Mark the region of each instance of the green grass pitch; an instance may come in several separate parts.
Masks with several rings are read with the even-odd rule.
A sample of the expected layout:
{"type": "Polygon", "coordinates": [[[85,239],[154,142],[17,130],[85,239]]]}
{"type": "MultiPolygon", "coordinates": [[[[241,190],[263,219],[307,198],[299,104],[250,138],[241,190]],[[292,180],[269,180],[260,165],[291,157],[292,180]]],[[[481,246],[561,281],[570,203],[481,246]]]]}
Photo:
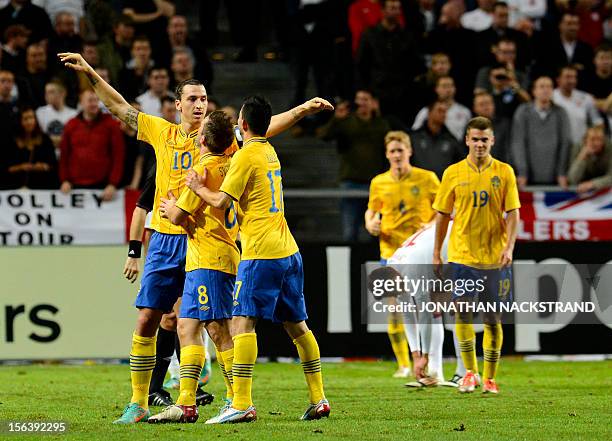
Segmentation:
{"type": "MultiPolygon", "coordinates": [[[[333,439],[344,440],[436,440],[447,439],[470,440],[612,440],[612,361],[563,363],[527,362],[506,359],[502,361],[499,376],[500,396],[484,396],[479,392],[469,395],[461,395],[451,388],[412,390],[402,387],[404,381],[391,378],[395,366],[390,362],[324,364],[323,369],[327,395],[333,405],[330,419],[311,422],[297,421],[306,406],[306,388],[299,365],[269,363],[255,365],[254,398],[260,420],[254,423],[224,426],[204,426],[203,421],[217,412],[218,399],[210,406],[200,407],[200,420],[195,424],[115,426],[110,423],[120,414],[129,397],[129,368],[125,366],[81,366],[41,365],[0,367],[0,419],[6,427],[6,421],[64,421],[68,423],[68,433],[58,436],[48,436],[0,433],[0,439],[141,440],[149,439],[178,440],[182,439],[287,440],[333,439]]],[[[215,367],[212,382],[207,388],[218,397],[222,395],[223,385],[219,370],[215,367]]],[[[451,375],[453,366],[446,365],[446,373],[451,375]]]]}

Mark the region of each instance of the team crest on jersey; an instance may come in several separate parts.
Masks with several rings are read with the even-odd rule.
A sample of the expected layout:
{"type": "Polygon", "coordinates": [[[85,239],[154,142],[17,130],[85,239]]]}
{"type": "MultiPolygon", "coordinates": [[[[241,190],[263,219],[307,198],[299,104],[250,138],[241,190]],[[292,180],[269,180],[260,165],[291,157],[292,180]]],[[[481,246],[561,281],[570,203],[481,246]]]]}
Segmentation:
{"type": "Polygon", "coordinates": [[[499,177],[497,176],[493,176],[491,179],[491,184],[494,189],[496,189],[500,188],[501,184],[501,181],[499,177]]]}
{"type": "Polygon", "coordinates": [[[420,193],[420,189],[417,185],[413,185],[410,190],[411,192],[414,196],[418,196],[420,193]]]}

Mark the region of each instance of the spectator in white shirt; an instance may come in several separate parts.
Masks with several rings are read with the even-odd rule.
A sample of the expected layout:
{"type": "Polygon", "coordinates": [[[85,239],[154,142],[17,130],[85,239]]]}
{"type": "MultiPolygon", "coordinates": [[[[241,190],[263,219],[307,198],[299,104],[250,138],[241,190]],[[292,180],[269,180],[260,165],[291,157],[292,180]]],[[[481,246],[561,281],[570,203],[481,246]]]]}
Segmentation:
{"type": "Polygon", "coordinates": [[[603,126],[604,122],[597,109],[593,97],[589,94],[583,91],[576,89],[578,78],[578,72],[576,68],[572,66],[566,66],[561,69],[557,78],[557,87],[554,91],[553,96],[553,102],[567,111],[569,117],[572,145],[581,144],[588,127],[597,126],[603,126]]]}
{"type": "Polygon", "coordinates": [[[169,76],[166,68],[161,68],[153,67],[149,73],[147,81],[149,88],[142,94],[135,99],[142,106],[142,112],[156,116],[162,117],[161,106],[162,108],[161,99],[165,96],[174,96],[168,87],[169,85],[169,76]]]}
{"type": "MultiPolygon", "coordinates": [[[[448,108],[445,121],[446,126],[453,136],[459,140],[463,139],[465,132],[465,128],[471,117],[471,113],[469,109],[455,101],[456,87],[452,76],[444,75],[437,78],[436,82],[435,91],[438,100],[447,104],[448,108]]],[[[420,129],[426,123],[428,116],[428,107],[424,107],[418,113],[412,126],[413,131],[420,129]]]]}
{"type": "Polygon", "coordinates": [[[77,115],[77,110],[65,105],[66,95],[66,88],[62,82],[53,80],[45,85],[45,99],[46,105],[39,107],[36,111],[36,117],[39,123],[41,130],[50,137],[56,149],[58,150],[65,124],[71,119],[77,115]]]}
{"type": "Polygon", "coordinates": [[[493,6],[496,0],[477,0],[478,8],[465,13],[461,17],[461,23],[463,27],[477,32],[484,31],[492,25],[493,19],[492,15],[493,11],[493,6]]]}

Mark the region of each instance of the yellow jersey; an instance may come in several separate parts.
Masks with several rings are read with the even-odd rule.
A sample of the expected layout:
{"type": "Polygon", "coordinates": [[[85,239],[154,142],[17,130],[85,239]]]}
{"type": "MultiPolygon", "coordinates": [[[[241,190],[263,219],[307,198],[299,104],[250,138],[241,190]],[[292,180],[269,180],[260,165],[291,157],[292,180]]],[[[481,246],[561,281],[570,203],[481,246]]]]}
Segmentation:
{"type": "MultiPolygon", "coordinates": [[[[156,187],[151,225],[152,229],[161,233],[170,234],[186,234],[181,226],[174,225],[167,219],[161,218],[159,214],[159,204],[161,198],[167,198],[170,190],[178,200],[185,187],[184,180],[188,170],[200,160],[200,149],[197,138],[198,129],[186,134],[180,124],[171,123],[161,118],[140,112],[138,116],[138,140],[146,142],[154,148],[157,166],[155,183],[156,187]]],[[[228,155],[232,154],[239,148],[235,138],[233,144],[224,152],[228,155]]]]}
{"type": "MultiPolygon", "coordinates": [[[[177,201],[176,206],[193,216],[196,226],[193,237],[189,237],[186,260],[186,271],[191,271],[197,269],[212,269],[235,275],[240,258],[239,250],[236,244],[236,240],[238,233],[238,218],[236,209],[233,202],[226,210],[219,209],[206,205],[192,190],[185,190],[177,201]]],[[[218,191],[229,168],[231,158],[224,154],[205,153],[200,160],[193,170],[202,176],[205,167],[208,172],[206,185],[211,190],[218,191]]]]}
{"type": "Polygon", "coordinates": [[[411,172],[399,179],[395,178],[390,170],[375,177],[371,180],[368,209],[381,214],[380,253],[381,258],[388,260],[404,241],[431,220],[435,214],[432,205],[438,191],[440,183],[435,173],[421,168],[412,167],[411,172]]]}
{"type": "Polygon", "coordinates": [[[188,171],[200,159],[200,150],[197,140],[197,129],[188,134],[183,131],[181,124],[173,124],[161,118],[140,112],[138,116],[138,139],[148,143],[154,148],[157,167],[155,182],[156,186],[151,228],[161,233],[170,234],[186,234],[181,226],[174,225],[167,219],[161,218],[159,214],[159,204],[161,198],[167,198],[168,192],[172,191],[175,197],[179,198],[185,186],[185,177],[188,171]]]}
{"type": "Polygon", "coordinates": [[[254,137],[245,142],[242,148],[234,154],[228,173],[219,190],[224,192],[239,203],[242,214],[240,221],[240,230],[242,245],[242,260],[259,259],[275,259],[287,257],[298,252],[298,247],[290,231],[284,216],[284,208],[282,188],[281,166],[274,148],[262,137],[254,137]]]}
{"type": "Polygon", "coordinates": [[[442,180],[433,208],[439,212],[450,214],[454,211],[454,221],[451,231],[448,249],[448,261],[478,268],[498,268],[502,251],[507,243],[506,225],[504,213],[521,207],[514,172],[510,165],[492,158],[480,170],[467,158],[450,166],[444,172],[442,180]]]}

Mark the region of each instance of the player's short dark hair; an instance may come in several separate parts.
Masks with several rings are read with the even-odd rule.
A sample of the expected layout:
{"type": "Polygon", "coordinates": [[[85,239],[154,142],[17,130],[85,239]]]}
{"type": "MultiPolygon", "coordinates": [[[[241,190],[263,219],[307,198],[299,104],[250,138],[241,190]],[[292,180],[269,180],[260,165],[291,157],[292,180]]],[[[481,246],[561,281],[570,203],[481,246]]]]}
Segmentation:
{"type": "Polygon", "coordinates": [[[178,83],[175,89],[175,93],[176,99],[180,100],[182,96],[182,94],[184,87],[190,85],[199,86],[203,86],[202,82],[196,79],[188,79],[178,83]]]}
{"type": "Polygon", "coordinates": [[[269,127],[272,115],[272,109],[270,104],[267,99],[262,96],[255,95],[247,98],[243,103],[241,111],[242,113],[242,119],[247,122],[249,129],[254,135],[265,136],[269,127]]]}
{"type": "Polygon", "coordinates": [[[217,110],[208,115],[203,132],[205,145],[212,153],[221,153],[231,146],[234,140],[234,134],[232,121],[226,113],[220,110],[217,110]]]}
{"type": "Polygon", "coordinates": [[[468,123],[466,127],[466,135],[470,129],[481,130],[485,130],[489,129],[493,131],[493,125],[490,119],[480,116],[479,117],[475,117],[471,119],[468,123]]]}
{"type": "MultiPolygon", "coordinates": [[[[381,266],[372,271],[369,275],[367,279],[367,286],[370,293],[374,294],[375,285],[375,281],[380,281],[393,280],[402,275],[394,268],[390,266],[381,266]]],[[[388,291],[384,290],[386,291],[379,297],[395,297],[402,293],[393,291],[388,291]]]]}
{"type": "Polygon", "coordinates": [[[504,1],[496,1],[493,5],[493,10],[497,9],[495,8],[502,7],[509,8],[508,3],[504,1]]]}

